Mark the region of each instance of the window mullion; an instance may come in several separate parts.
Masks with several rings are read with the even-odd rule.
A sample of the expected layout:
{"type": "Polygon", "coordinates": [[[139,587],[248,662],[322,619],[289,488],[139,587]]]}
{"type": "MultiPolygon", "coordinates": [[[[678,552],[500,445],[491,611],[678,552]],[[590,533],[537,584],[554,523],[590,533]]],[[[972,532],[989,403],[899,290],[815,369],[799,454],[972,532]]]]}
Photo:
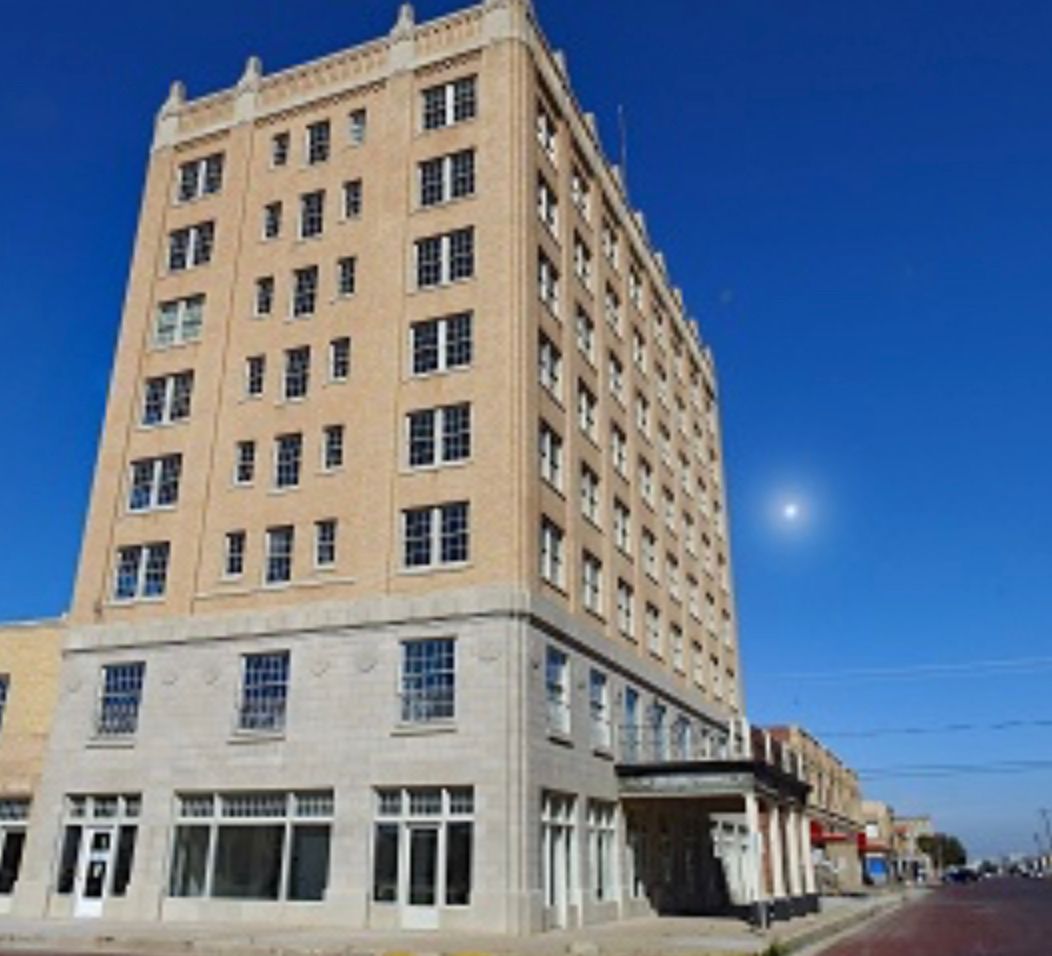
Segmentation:
{"type": "Polygon", "coordinates": [[[431,520],[432,546],[431,565],[436,565],[441,563],[441,508],[438,506],[430,508],[431,520]]]}

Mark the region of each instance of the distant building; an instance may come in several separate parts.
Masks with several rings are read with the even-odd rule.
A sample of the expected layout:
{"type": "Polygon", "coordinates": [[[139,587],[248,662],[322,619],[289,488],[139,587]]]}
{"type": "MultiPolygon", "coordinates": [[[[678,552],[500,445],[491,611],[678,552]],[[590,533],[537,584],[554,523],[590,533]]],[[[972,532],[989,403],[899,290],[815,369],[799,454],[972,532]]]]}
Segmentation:
{"type": "Polygon", "coordinates": [[[893,823],[896,877],[902,882],[922,884],[938,877],[938,861],[933,861],[931,857],[920,848],[919,841],[921,837],[932,837],[936,833],[931,818],[927,816],[918,816],[908,817],[895,815],[893,823]]]}
{"type": "Polygon", "coordinates": [[[862,804],[862,813],[864,821],[864,832],[860,847],[863,861],[863,879],[871,885],[883,885],[893,881],[896,877],[895,860],[895,835],[893,810],[888,804],[879,801],[865,800],[862,804]]]}

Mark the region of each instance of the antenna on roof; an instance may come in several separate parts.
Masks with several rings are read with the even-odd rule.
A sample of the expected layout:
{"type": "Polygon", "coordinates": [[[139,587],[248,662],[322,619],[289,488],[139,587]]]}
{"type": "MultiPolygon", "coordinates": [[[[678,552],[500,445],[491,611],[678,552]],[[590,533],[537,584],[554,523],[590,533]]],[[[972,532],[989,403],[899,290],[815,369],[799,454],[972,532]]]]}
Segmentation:
{"type": "Polygon", "coordinates": [[[627,127],[625,112],[624,108],[622,104],[618,104],[618,122],[620,142],[620,164],[626,192],[627,194],[628,174],[628,150],[627,127]]]}

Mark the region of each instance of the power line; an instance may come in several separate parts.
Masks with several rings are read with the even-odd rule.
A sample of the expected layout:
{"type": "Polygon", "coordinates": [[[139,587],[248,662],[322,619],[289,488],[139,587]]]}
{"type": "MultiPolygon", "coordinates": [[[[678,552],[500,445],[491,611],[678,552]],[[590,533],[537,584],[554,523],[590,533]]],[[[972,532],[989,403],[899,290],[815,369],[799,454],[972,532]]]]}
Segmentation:
{"type": "Polygon", "coordinates": [[[941,778],[972,775],[1013,774],[1052,770],[1052,760],[1017,760],[985,763],[963,764],[922,764],[902,765],[861,769],[858,772],[860,779],[899,777],[928,778],[941,778]]]}
{"type": "Polygon", "coordinates": [[[772,679],[802,681],[828,681],[926,679],[941,677],[987,676],[1000,674],[1017,675],[1052,669],[1052,657],[1031,657],[942,664],[917,665],[893,668],[849,669],[833,671],[776,673],[761,675],[772,679]]]}
{"type": "Polygon", "coordinates": [[[844,739],[869,739],[885,736],[914,736],[976,731],[980,730],[1003,731],[1030,728],[1052,728],[1052,719],[1035,719],[1031,720],[1008,720],[989,723],[955,723],[949,724],[891,728],[893,727],[855,730],[826,730],[814,732],[817,737],[836,737],[844,739]]]}

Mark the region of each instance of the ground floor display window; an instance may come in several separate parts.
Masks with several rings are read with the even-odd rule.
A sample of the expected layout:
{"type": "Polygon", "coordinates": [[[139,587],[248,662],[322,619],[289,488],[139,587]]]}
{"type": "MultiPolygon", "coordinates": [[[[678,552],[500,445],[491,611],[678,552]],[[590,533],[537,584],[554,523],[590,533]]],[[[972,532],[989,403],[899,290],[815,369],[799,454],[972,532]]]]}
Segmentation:
{"type": "Polygon", "coordinates": [[[30,803],[29,798],[0,798],[0,895],[10,895],[19,876],[26,834],[26,824],[29,815],[30,803]]]}
{"type": "Polygon", "coordinates": [[[258,792],[186,794],[177,795],[177,820],[173,839],[169,891],[172,897],[208,897],[228,899],[316,901],[323,900],[328,882],[331,833],[334,810],[333,790],[304,792],[258,792]]]}
{"type": "Polygon", "coordinates": [[[470,905],[473,886],[474,822],[475,805],[474,790],[468,787],[439,787],[435,788],[385,788],[376,790],[376,815],[373,844],[373,902],[384,904],[399,904],[419,912],[422,926],[428,922],[426,911],[438,908],[470,905]]]}
{"type": "Polygon", "coordinates": [[[125,896],[131,879],[137,838],[141,799],[138,794],[103,794],[99,795],[69,795],[66,800],[65,821],[56,877],[56,892],[60,895],[72,895],[75,899],[74,916],[100,916],[105,898],[125,896]]]}
{"type": "Polygon", "coordinates": [[[600,902],[617,899],[616,823],[616,804],[591,799],[588,803],[588,814],[587,818],[588,834],[589,877],[593,898],[600,902]]]}
{"type": "Polygon", "coordinates": [[[567,926],[569,904],[573,901],[575,889],[579,884],[576,870],[577,842],[576,817],[576,798],[570,795],[546,791],[541,794],[541,867],[543,899],[554,926],[567,926]]]}

